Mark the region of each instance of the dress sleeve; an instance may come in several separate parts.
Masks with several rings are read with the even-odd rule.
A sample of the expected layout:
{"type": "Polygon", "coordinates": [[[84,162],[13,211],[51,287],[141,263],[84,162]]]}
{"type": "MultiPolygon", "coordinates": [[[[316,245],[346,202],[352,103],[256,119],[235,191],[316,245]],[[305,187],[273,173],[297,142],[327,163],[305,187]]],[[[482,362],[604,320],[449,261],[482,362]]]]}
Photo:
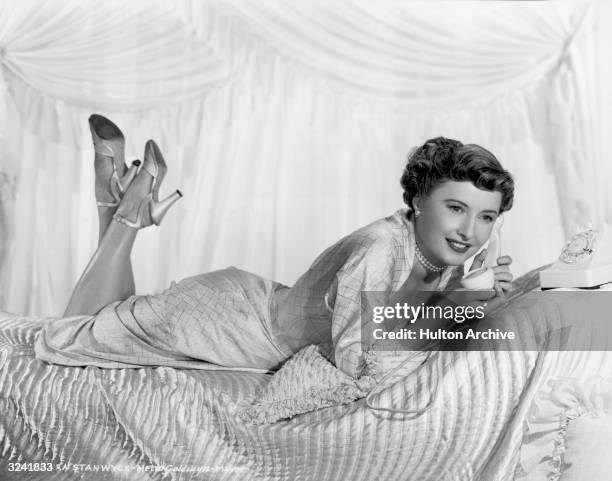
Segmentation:
{"type": "Polygon", "coordinates": [[[364,358],[361,341],[361,291],[382,291],[389,292],[399,287],[394,285],[398,280],[406,275],[406,268],[397,260],[403,258],[398,252],[398,246],[393,243],[392,239],[379,239],[371,243],[363,242],[336,274],[336,293],[333,305],[332,324],[332,336],[334,348],[334,355],[336,366],[346,373],[354,377],[358,377],[364,366],[364,358]]]}

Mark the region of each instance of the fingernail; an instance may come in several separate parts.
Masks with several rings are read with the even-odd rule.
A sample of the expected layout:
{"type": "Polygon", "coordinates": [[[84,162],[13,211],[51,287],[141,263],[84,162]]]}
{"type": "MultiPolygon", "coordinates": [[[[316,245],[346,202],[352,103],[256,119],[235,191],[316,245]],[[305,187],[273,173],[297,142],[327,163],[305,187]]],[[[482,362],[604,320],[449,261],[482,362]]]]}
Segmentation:
{"type": "Polygon", "coordinates": [[[141,161],[137,159],[132,162],[132,165],[137,167],[141,165],[141,161]]]}

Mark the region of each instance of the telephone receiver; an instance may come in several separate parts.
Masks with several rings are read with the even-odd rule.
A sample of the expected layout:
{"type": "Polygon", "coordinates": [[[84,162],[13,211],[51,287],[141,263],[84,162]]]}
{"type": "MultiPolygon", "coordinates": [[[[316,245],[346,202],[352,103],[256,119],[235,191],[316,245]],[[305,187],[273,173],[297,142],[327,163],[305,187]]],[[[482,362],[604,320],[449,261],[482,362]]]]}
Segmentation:
{"type": "Polygon", "coordinates": [[[494,288],[495,278],[493,270],[491,268],[497,264],[497,260],[501,254],[501,239],[500,234],[501,228],[504,222],[504,215],[502,214],[497,218],[485,247],[479,251],[477,255],[484,249],[487,249],[486,255],[481,268],[466,273],[461,280],[461,284],[464,288],[472,290],[479,290],[481,289],[490,290],[494,288]]]}
{"type": "Polygon", "coordinates": [[[556,262],[546,269],[539,272],[541,289],[562,288],[596,288],[604,284],[612,282],[612,224],[602,224],[599,228],[584,228],[575,234],[566,242],[556,262]]]}
{"type": "Polygon", "coordinates": [[[483,267],[492,267],[497,265],[497,260],[501,255],[501,241],[500,232],[504,222],[504,215],[500,214],[496,220],[489,238],[487,248],[486,246],[487,252],[485,258],[483,262],[483,267]]]}

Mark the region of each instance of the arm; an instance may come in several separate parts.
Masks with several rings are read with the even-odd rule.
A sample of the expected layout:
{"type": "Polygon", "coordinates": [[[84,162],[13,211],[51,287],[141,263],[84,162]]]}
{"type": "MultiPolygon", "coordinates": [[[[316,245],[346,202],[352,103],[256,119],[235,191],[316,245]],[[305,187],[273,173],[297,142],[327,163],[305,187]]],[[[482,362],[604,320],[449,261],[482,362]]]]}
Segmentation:
{"type": "Polygon", "coordinates": [[[334,355],[336,366],[346,373],[354,377],[358,376],[364,366],[364,359],[362,345],[362,314],[361,299],[363,291],[391,292],[403,271],[398,264],[397,247],[391,239],[378,238],[372,242],[365,243],[353,253],[338,271],[336,275],[336,290],[332,307],[332,337],[334,348],[334,355]]]}

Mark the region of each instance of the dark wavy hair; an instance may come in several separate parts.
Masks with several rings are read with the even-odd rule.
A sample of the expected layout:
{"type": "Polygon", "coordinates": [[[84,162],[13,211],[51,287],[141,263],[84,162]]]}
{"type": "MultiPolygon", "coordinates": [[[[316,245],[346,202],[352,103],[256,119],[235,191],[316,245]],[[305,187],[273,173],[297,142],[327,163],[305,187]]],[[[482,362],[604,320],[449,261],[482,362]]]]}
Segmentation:
{"type": "Polygon", "coordinates": [[[485,190],[500,192],[502,196],[500,213],[511,209],[514,195],[514,180],[510,173],[504,169],[498,160],[490,151],[476,144],[463,144],[459,141],[442,137],[438,137],[426,141],[423,145],[417,148],[410,154],[401,179],[401,184],[403,188],[403,199],[409,208],[414,209],[412,202],[415,196],[423,197],[429,194],[434,187],[448,180],[459,181],[470,181],[478,188],[485,190]]]}

